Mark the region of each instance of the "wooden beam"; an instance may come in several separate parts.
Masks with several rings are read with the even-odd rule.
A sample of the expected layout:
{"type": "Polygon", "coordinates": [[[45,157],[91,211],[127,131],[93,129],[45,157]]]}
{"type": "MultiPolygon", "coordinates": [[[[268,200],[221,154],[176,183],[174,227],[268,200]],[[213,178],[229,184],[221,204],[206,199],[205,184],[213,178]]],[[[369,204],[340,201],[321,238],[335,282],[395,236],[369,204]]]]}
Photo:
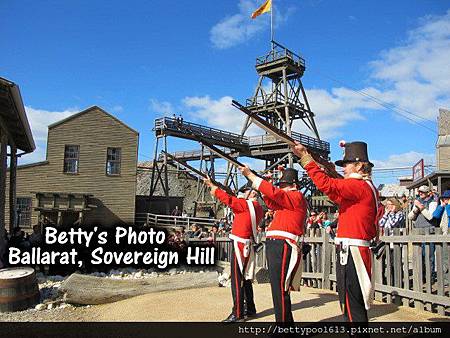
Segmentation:
{"type": "Polygon", "coordinates": [[[8,139],[6,134],[0,130],[0,268],[3,268],[5,265],[2,259],[4,253],[6,249],[5,226],[5,205],[6,181],[7,159],[7,143],[8,139]]]}
{"type": "Polygon", "coordinates": [[[9,204],[10,218],[9,231],[11,234],[14,228],[17,224],[17,202],[16,193],[17,161],[17,150],[15,146],[10,146],[10,168],[9,197],[9,204]]]}

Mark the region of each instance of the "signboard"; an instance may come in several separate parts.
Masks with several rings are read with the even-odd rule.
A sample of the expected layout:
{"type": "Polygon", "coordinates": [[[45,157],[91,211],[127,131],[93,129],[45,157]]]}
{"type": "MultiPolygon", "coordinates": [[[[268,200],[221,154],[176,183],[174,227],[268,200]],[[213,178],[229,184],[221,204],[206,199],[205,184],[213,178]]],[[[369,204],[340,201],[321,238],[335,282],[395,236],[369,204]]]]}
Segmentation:
{"type": "Polygon", "coordinates": [[[413,167],[412,171],[413,181],[414,182],[424,177],[424,160],[422,159],[416,163],[413,167]]]}

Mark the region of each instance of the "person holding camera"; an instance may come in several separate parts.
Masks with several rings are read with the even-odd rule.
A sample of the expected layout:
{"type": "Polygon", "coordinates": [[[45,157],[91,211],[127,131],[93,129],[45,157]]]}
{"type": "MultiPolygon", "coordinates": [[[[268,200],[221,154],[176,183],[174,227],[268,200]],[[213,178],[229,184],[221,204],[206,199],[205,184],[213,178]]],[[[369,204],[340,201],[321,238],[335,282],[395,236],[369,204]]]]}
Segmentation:
{"type": "Polygon", "coordinates": [[[446,190],[441,196],[440,199],[440,203],[437,207],[433,214],[433,218],[437,219],[439,221],[439,225],[442,230],[443,234],[446,235],[448,234],[448,229],[450,226],[450,190],[446,190]]]}
{"type": "Polygon", "coordinates": [[[418,194],[415,199],[413,203],[413,207],[408,216],[409,219],[414,221],[414,228],[430,228],[434,227],[433,213],[437,207],[437,203],[431,190],[428,186],[423,185],[418,188],[418,194]]]}

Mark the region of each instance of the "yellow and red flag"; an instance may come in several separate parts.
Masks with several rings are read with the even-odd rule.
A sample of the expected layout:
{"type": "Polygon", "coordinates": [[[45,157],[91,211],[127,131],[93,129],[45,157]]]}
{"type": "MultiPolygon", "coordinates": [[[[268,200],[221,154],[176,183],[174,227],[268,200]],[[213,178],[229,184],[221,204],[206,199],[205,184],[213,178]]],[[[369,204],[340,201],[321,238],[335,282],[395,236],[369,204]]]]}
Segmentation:
{"type": "Polygon", "coordinates": [[[257,10],[252,13],[251,18],[254,19],[258,16],[264,13],[271,11],[272,4],[272,0],[266,0],[264,4],[257,9],[257,10]]]}

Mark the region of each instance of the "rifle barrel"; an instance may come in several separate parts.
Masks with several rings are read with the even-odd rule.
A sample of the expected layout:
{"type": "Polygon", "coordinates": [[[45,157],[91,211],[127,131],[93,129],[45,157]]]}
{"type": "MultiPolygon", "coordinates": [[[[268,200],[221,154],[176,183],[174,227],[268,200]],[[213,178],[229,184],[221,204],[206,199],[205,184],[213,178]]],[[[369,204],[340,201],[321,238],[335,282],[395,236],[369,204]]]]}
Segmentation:
{"type": "Polygon", "coordinates": [[[195,173],[201,177],[205,179],[209,178],[213,184],[230,194],[234,194],[230,187],[226,186],[223,184],[213,179],[208,177],[208,175],[197,169],[191,166],[182,160],[178,159],[174,156],[169,153],[162,151],[165,154],[170,158],[183,166],[187,169],[195,173]]]}
{"type": "MultiPolygon", "coordinates": [[[[266,121],[259,116],[252,112],[247,108],[242,105],[238,102],[232,99],[232,105],[239,109],[251,118],[254,123],[266,131],[271,134],[276,138],[284,142],[290,146],[295,146],[296,140],[282,131],[275,127],[271,125],[266,121]]],[[[330,176],[336,178],[342,178],[342,176],[335,170],[334,165],[324,158],[318,153],[314,152],[308,145],[304,145],[308,148],[311,155],[316,162],[321,165],[330,176]]]]}

